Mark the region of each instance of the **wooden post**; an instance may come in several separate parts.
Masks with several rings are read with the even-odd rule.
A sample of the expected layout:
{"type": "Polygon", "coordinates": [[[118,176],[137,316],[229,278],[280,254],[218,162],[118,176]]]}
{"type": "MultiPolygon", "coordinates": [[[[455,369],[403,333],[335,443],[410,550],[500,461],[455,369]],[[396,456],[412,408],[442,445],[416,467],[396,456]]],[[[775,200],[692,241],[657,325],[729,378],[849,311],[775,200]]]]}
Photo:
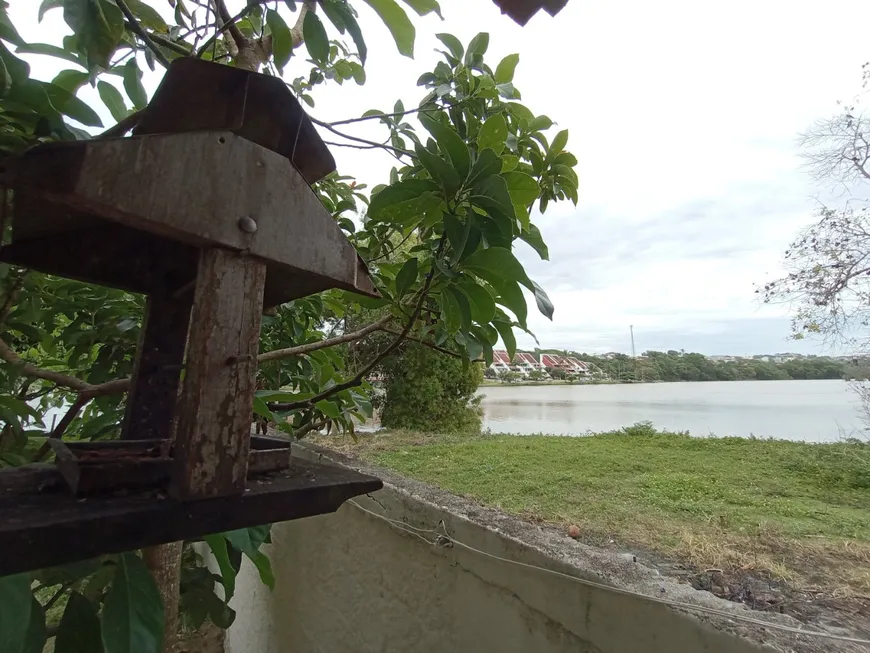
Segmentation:
{"type": "Polygon", "coordinates": [[[170,439],[177,400],[179,383],[188,331],[193,294],[192,290],[177,298],[150,294],[147,300],[140,339],[138,346],[122,431],[122,439],[170,439]]]}
{"type": "Polygon", "coordinates": [[[176,410],[174,465],[170,493],[178,499],[193,499],[240,493],[245,489],[258,349],[266,266],[262,260],[224,249],[214,248],[201,250],[194,294],[183,388],[176,410]]]}

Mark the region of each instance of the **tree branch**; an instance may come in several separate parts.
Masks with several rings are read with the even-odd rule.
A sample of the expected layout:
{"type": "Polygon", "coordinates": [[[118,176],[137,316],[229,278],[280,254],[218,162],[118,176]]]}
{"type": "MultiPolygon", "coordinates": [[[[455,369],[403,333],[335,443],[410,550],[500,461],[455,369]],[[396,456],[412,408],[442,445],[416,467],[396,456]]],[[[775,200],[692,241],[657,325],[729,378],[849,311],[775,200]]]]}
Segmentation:
{"type": "Polygon", "coordinates": [[[161,35],[154,33],[148,34],[152,40],[159,45],[176,52],[184,56],[190,56],[194,53],[191,47],[186,47],[180,43],[171,40],[161,35]]]}
{"type": "Polygon", "coordinates": [[[115,3],[124,15],[130,28],[145,44],[154,53],[155,57],[164,67],[169,68],[170,62],[144,29],[142,28],[137,19],[127,5],[125,0],[115,0],[115,3]]]}
{"type": "MultiPolygon", "coordinates": [[[[440,346],[434,343],[429,342],[423,339],[408,335],[405,339],[421,344],[438,352],[456,358],[463,358],[463,355],[440,346]]],[[[400,332],[385,327],[380,329],[381,331],[395,335],[400,335],[400,332]]],[[[486,362],[482,359],[475,359],[470,361],[471,363],[482,362],[486,362]]]]}
{"type": "Polygon", "coordinates": [[[39,462],[48,452],[50,448],[49,440],[62,438],[63,434],[78,414],[91,399],[81,394],[77,398],[69,408],[60,421],[34,456],[33,462],[39,462]]]}
{"type": "Polygon", "coordinates": [[[237,24],[237,18],[231,17],[224,1],[225,0],[212,0],[223,24],[221,31],[225,28],[230,34],[238,49],[242,50],[250,45],[247,38],[241,32],[237,24]]]}
{"type": "Polygon", "coordinates": [[[414,156],[413,152],[399,148],[358,137],[346,134],[336,129],[329,123],[317,119],[313,117],[309,116],[312,122],[343,138],[378,148],[384,149],[401,155],[414,156]]]}
{"type": "Polygon", "coordinates": [[[275,350],[258,355],[258,362],[264,363],[292,356],[304,354],[340,344],[357,340],[373,332],[381,330],[393,319],[392,316],[387,316],[356,331],[350,332],[333,338],[284,349],[275,350]]]}
{"type": "MultiPolygon", "coordinates": [[[[351,379],[326,390],[305,401],[291,402],[279,402],[268,404],[270,410],[286,411],[313,407],[315,403],[344,390],[360,385],[366,376],[385,358],[394,352],[406,339],[419,317],[433,280],[436,267],[433,260],[433,266],[428,273],[424,284],[420,292],[416,306],[407,324],[397,338],[351,379]]],[[[446,234],[441,237],[435,259],[440,258],[446,239],[446,234]]]]}
{"type": "Polygon", "coordinates": [[[144,109],[132,113],[112,127],[94,137],[95,140],[99,140],[123,137],[126,133],[135,128],[141,119],[144,109]]]}
{"type": "Polygon", "coordinates": [[[58,372],[43,369],[21,359],[1,337],[0,339],[0,359],[4,360],[17,369],[18,373],[28,377],[46,380],[78,393],[82,396],[89,398],[119,393],[129,389],[130,379],[119,379],[100,384],[94,385],[77,378],[58,372]]]}
{"type": "Polygon", "coordinates": [[[452,108],[460,106],[467,102],[467,99],[448,105],[439,105],[434,108],[421,106],[415,109],[411,109],[404,111],[385,114],[381,114],[341,120],[327,123],[332,126],[336,126],[386,118],[408,115],[418,113],[423,113],[452,108]]]}

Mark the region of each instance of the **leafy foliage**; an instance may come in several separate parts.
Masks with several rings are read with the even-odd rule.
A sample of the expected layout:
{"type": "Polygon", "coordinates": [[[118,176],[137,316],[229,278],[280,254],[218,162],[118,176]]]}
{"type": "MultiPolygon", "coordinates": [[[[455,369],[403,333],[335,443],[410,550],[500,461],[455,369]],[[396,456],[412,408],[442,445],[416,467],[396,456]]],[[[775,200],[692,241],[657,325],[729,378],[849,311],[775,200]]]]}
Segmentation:
{"type": "MultiPolygon", "coordinates": [[[[430,347],[414,346],[409,359],[421,373],[401,384],[434,383],[428,414],[456,428],[476,428],[469,394],[480,371],[468,361],[490,361],[498,339],[515,348],[514,329],[527,329],[527,295],[550,318],[553,304],[511,252],[515,241],[524,240],[545,260],[549,253],[532,218],[554,201],[577,200],[576,158],[567,151],[567,131],[549,135],[554,121],[525,107],[512,80],[520,55],[508,55],[493,69],[485,62],[490,37],[482,32],[467,44],[441,33],[445,59],[420,77],[422,100],[412,109],[399,102],[335,124],[317,123],[343,144],[381,147],[397,159],[387,182],[370,190],[350,177],[333,173],[313,188],[369,266],[381,298],[373,301],[335,290],[290,302],[264,317],[255,415],[296,438],[321,427],[348,430],[372,416],[370,374],[411,336],[430,347]],[[362,139],[344,131],[359,121],[374,121],[384,130],[384,143],[362,139]],[[381,333],[369,358],[362,359],[354,343],[381,333]],[[356,316],[375,313],[377,322],[350,328],[356,316]],[[436,398],[450,397],[451,412],[445,413],[436,398]],[[433,353],[435,348],[450,351],[453,357],[433,353]]],[[[91,138],[86,128],[103,127],[97,112],[76,95],[86,85],[93,86],[114,120],[124,124],[111,135],[122,136],[149,100],[142,75],[185,55],[279,75],[302,102],[313,108],[317,88],[328,83],[365,83],[368,48],[358,22],[358,10],[378,14],[402,55],[412,56],[416,29],[405,7],[419,16],[441,13],[436,0],[386,0],[250,3],[220,32],[202,5],[177,0],[79,0],[43,0],[36,12],[60,11],[73,33],[58,43],[25,43],[10,20],[5,2],[0,2],[0,156],[14,155],[38,143],[91,138]],[[30,53],[55,57],[65,68],[50,82],[33,79],[26,58],[30,53]]],[[[58,427],[66,438],[99,439],[119,436],[125,379],[130,376],[143,313],[143,297],[3,265],[0,275],[0,467],[30,462],[60,413],[68,413],[58,427]]],[[[106,653],[159,650],[163,625],[158,598],[136,553],[34,573],[17,583],[22,596],[41,584],[29,611],[12,627],[2,620],[3,650],[29,651],[29,641],[45,641],[45,613],[57,630],[58,651],[92,648],[98,637],[106,653]],[[58,624],[51,608],[66,606],[58,624]]],[[[274,582],[262,545],[268,542],[268,526],[206,537],[221,573],[211,573],[187,545],[181,587],[182,622],[197,627],[207,618],[226,628],[235,616],[228,606],[243,555],[251,560],[268,586],[274,582]]],[[[9,195],[5,195],[0,234],[8,240],[9,195]]],[[[396,382],[390,396],[412,396],[396,382]]]]}
{"type": "Polygon", "coordinates": [[[415,343],[410,343],[402,353],[384,366],[385,382],[385,394],[381,416],[381,422],[384,427],[417,430],[427,429],[434,432],[450,433],[454,432],[479,433],[481,426],[480,398],[475,395],[483,375],[482,366],[475,364],[470,365],[456,358],[450,357],[415,343]]]}

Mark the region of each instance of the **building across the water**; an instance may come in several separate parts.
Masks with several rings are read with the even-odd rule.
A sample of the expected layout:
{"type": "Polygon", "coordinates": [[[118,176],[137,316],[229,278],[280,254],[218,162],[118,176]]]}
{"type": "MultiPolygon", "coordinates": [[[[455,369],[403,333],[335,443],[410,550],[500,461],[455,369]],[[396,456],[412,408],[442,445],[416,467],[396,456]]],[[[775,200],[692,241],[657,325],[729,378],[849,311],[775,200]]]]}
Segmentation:
{"type": "Polygon", "coordinates": [[[589,364],[572,357],[564,357],[553,354],[542,354],[537,357],[533,353],[523,352],[517,352],[512,359],[508,356],[508,352],[504,350],[493,350],[493,362],[490,367],[496,374],[511,371],[527,376],[533,372],[540,371],[547,373],[557,370],[564,372],[565,376],[582,377],[589,376],[591,372],[589,364]]]}

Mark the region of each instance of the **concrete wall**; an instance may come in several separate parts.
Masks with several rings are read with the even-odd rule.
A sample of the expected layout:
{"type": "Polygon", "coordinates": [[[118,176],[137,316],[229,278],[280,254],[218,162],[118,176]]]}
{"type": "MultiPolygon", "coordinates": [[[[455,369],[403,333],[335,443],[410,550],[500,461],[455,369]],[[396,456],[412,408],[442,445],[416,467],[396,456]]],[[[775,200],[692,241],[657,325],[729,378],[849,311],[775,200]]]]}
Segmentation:
{"type": "MultiPolygon", "coordinates": [[[[734,624],[712,624],[662,605],[578,584],[562,577],[496,560],[458,547],[435,547],[347,503],[335,514],[275,525],[270,553],[276,578],[274,593],[263,586],[249,564],[239,576],[234,604],[238,616],[227,637],[230,653],[460,652],[537,653],[671,653],[684,652],[747,653],[761,651],[759,642],[770,638],[741,628],[738,635],[715,626],[734,629],[734,624]]],[[[441,520],[453,538],[494,555],[608,583],[618,579],[654,595],[697,601],[746,613],[745,609],[661,578],[655,571],[613,554],[596,559],[582,556],[600,555],[558,533],[527,524],[418,484],[390,476],[384,491],[356,500],[365,508],[421,528],[435,528],[441,520]]],[[[810,650],[791,642],[778,650],[810,650]]]]}

